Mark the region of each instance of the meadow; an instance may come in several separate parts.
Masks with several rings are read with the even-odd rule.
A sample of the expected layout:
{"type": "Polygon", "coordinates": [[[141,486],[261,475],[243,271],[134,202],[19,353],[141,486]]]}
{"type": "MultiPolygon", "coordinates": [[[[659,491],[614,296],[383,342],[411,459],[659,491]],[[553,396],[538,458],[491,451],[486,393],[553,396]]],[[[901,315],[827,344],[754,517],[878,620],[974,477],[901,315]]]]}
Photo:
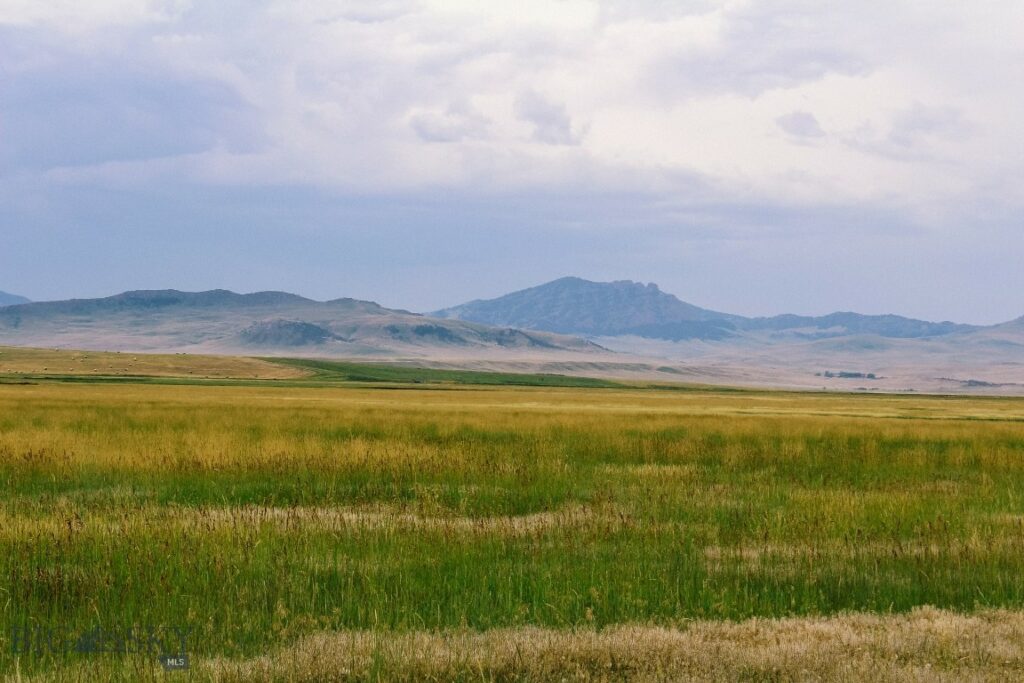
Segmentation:
{"type": "Polygon", "coordinates": [[[309,367],[266,360],[284,374],[252,382],[253,365],[222,374],[224,383],[71,382],[51,375],[11,374],[0,388],[0,673],[14,680],[349,680],[747,679],[1005,680],[1024,676],[1024,403],[1014,399],[818,394],[631,386],[599,381],[587,386],[547,386],[552,379],[487,381],[438,375],[369,377],[348,367],[309,367]],[[25,634],[127,630],[145,624],[188,628],[189,672],[164,672],[151,654],[86,653],[24,648],[25,634]]]}

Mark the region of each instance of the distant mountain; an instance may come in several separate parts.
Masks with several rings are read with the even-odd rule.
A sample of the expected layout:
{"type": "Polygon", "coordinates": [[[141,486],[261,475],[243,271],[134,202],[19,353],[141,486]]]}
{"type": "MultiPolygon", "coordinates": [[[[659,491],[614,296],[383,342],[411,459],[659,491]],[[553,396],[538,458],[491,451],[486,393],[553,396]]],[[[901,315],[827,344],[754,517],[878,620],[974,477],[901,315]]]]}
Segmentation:
{"type": "Polygon", "coordinates": [[[346,298],[322,302],[283,292],[236,293],[224,290],[185,292],[174,290],[132,291],[104,298],[28,303],[0,307],[0,345],[140,352],[169,352],[376,359],[485,370],[549,372],[743,385],[836,390],[965,392],[997,394],[1024,393],[1024,317],[998,325],[982,327],[922,321],[893,315],[867,315],[845,312],[816,317],[792,315],[751,318],[702,308],[685,302],[653,285],[624,281],[603,283],[574,278],[565,278],[488,301],[473,301],[429,316],[385,308],[373,302],[346,298]]]}
{"type": "Polygon", "coordinates": [[[0,291],[0,307],[20,304],[29,303],[29,299],[24,297],[0,291]]]}
{"type": "Polygon", "coordinates": [[[1019,329],[1024,330],[1024,316],[1022,316],[1013,320],[996,327],[1002,328],[1006,328],[1019,329]]]}
{"type": "Polygon", "coordinates": [[[272,291],[249,294],[239,294],[226,290],[213,290],[195,293],[172,290],[142,290],[126,292],[109,297],[88,299],[74,299],[58,301],[37,302],[29,309],[23,309],[21,314],[46,316],[61,315],[84,315],[130,311],[149,311],[167,308],[232,308],[237,309],[261,306],[283,306],[313,302],[298,295],[272,291]]]}
{"type": "Polygon", "coordinates": [[[345,341],[343,338],[318,325],[299,321],[278,320],[273,320],[256,322],[243,329],[239,335],[243,342],[256,346],[296,347],[321,344],[336,340],[345,341]]]}
{"type": "Polygon", "coordinates": [[[435,319],[405,311],[384,308],[373,302],[345,299],[320,302],[283,292],[237,293],[221,290],[193,293],[174,290],[130,291],[110,297],[34,303],[0,309],[0,344],[133,351],[149,350],[234,353],[290,354],[299,348],[305,354],[332,356],[389,355],[427,356],[453,350],[463,353],[517,350],[590,352],[601,348],[578,338],[543,332],[530,332],[463,321],[435,319]]]}
{"type": "Polygon", "coordinates": [[[869,334],[892,338],[904,338],[908,339],[940,336],[958,332],[966,332],[979,329],[973,326],[948,322],[931,322],[908,318],[896,315],[866,315],[850,312],[839,312],[817,317],[801,316],[788,314],[765,318],[746,319],[741,326],[744,330],[761,330],[784,331],[804,330],[807,337],[812,338],[869,334]]]}
{"type": "Polygon", "coordinates": [[[491,300],[478,300],[432,313],[436,317],[471,321],[495,325],[591,336],[612,336],[629,335],[676,340],[690,338],[717,339],[732,335],[743,318],[696,307],[658,289],[657,285],[625,281],[604,283],[594,282],[575,277],[565,277],[545,284],[516,292],[491,300]]]}
{"type": "Polygon", "coordinates": [[[817,317],[790,315],[759,318],[748,318],[701,308],[662,291],[656,285],[625,281],[601,283],[574,277],[566,277],[535,287],[522,290],[491,300],[479,300],[431,313],[438,317],[596,337],[634,336],[674,341],[691,339],[704,340],[720,340],[747,335],[772,336],[808,340],[857,335],[873,335],[892,338],[923,338],[970,331],[978,328],[947,322],[934,323],[892,315],[866,315],[844,312],[817,317]]]}

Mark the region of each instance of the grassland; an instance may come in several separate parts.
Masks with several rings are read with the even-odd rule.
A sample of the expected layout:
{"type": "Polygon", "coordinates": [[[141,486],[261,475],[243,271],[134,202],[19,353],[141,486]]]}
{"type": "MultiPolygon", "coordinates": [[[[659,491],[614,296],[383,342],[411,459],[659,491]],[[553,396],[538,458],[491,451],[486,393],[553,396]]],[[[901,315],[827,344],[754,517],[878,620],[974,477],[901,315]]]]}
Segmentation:
{"type": "Polygon", "coordinates": [[[555,374],[535,374],[426,368],[398,363],[369,363],[291,358],[255,358],[232,356],[208,356],[184,354],[139,354],[0,346],[0,383],[63,382],[198,385],[235,385],[264,386],[267,380],[274,380],[275,386],[308,387],[396,384],[577,387],[596,388],[624,387],[622,383],[597,378],[555,374]]]}
{"type": "Polygon", "coordinates": [[[49,377],[108,377],[133,378],[156,377],[192,379],[210,378],[219,379],[231,378],[248,379],[296,379],[311,376],[311,372],[301,368],[254,358],[173,354],[147,354],[12,347],[0,346],[0,378],[49,377]]]}
{"type": "Polygon", "coordinates": [[[202,680],[547,679],[552,678],[762,680],[873,678],[877,680],[1010,679],[1024,677],[1024,401],[1009,399],[834,395],[599,387],[420,385],[404,376],[385,380],[399,392],[343,383],[359,369],[286,366],[307,373],[296,385],[168,385],[47,382],[0,385],[0,650],[0,673],[48,679],[164,678],[153,657],[40,653],[13,655],[15,629],[54,628],[65,635],[135,624],[186,625],[193,664],[189,674],[165,674],[202,680]]]}
{"type": "Polygon", "coordinates": [[[371,383],[451,384],[470,385],[602,388],[623,387],[621,383],[597,378],[550,374],[535,374],[424,368],[394,363],[386,364],[360,363],[339,361],[279,358],[267,360],[310,374],[316,382],[371,383]]]}

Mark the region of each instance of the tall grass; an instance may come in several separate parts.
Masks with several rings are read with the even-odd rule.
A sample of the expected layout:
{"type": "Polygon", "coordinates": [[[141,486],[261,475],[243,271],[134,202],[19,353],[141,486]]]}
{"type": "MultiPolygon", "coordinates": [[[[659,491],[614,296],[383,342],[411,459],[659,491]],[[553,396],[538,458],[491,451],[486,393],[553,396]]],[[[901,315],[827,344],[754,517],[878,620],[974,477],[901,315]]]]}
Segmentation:
{"type": "MultiPolygon", "coordinates": [[[[323,630],[395,632],[540,627],[601,629],[626,622],[670,626],[693,620],[826,615],[842,612],[906,612],[924,604],[959,611],[1024,606],[1024,402],[1007,399],[946,399],[739,393],[520,388],[378,391],[368,389],[40,385],[0,387],[0,619],[6,628],[43,624],[72,633],[124,624],[187,624],[195,658],[253,656],[323,630]]],[[[61,656],[13,657],[7,642],[0,644],[1,669],[40,670],[68,665],[61,656]]]]}

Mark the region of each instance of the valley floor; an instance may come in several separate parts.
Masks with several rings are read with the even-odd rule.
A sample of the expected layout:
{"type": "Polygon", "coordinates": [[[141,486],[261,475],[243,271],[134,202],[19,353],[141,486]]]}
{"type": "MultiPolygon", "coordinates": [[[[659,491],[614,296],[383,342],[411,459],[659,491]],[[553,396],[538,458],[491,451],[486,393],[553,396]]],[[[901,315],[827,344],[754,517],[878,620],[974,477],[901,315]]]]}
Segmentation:
{"type": "Polygon", "coordinates": [[[1024,400],[1008,398],[892,396],[638,387],[599,381],[567,386],[564,378],[297,363],[280,366],[293,375],[263,380],[208,367],[201,378],[10,374],[0,386],[0,674],[15,680],[140,680],[166,677],[153,653],[63,651],[33,634],[54,634],[59,644],[100,632],[123,634],[142,625],[186,629],[192,680],[767,680],[1012,680],[1024,674],[1024,400]]]}

